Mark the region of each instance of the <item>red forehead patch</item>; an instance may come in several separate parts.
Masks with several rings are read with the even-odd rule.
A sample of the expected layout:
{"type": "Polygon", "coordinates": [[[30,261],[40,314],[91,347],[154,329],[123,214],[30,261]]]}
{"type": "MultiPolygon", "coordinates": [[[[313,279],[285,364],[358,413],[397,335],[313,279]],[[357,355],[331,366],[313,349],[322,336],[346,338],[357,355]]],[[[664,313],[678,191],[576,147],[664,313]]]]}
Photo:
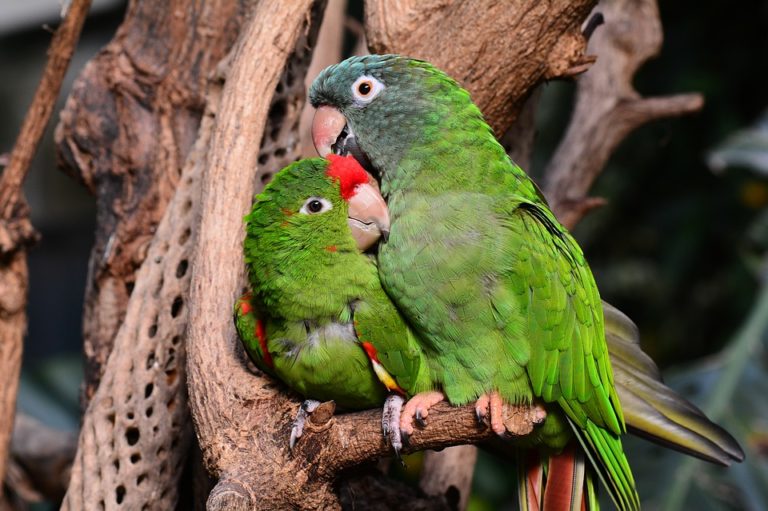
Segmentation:
{"type": "Polygon", "coordinates": [[[332,177],[338,180],[340,184],[341,194],[344,199],[348,200],[356,194],[355,189],[358,185],[368,183],[369,176],[359,163],[351,156],[341,156],[333,154],[329,154],[327,158],[329,163],[326,173],[327,176],[332,177]]]}

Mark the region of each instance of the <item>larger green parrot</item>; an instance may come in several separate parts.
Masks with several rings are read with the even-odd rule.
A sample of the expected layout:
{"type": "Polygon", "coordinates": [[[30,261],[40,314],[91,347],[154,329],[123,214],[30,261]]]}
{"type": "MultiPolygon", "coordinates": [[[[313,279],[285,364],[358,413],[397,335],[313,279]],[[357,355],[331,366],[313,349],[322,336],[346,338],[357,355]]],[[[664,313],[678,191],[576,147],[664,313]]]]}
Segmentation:
{"type": "MultiPolygon", "coordinates": [[[[567,445],[575,436],[619,510],[639,509],[635,484],[620,442],[626,428],[607,347],[603,307],[593,276],[577,243],[551,212],[534,183],[508,157],[466,91],[444,73],[425,62],[394,55],[354,57],[324,70],[310,87],[310,101],[318,109],[313,125],[313,139],[320,154],[352,154],[378,175],[389,208],[391,227],[389,239],[379,248],[379,274],[385,290],[415,329],[431,366],[430,376],[452,405],[476,402],[479,417],[489,413],[493,429],[501,435],[506,430],[501,415],[502,403],[544,405],[548,416],[543,426],[520,445],[537,446],[545,456],[573,452],[567,445]]],[[[416,397],[407,405],[400,428],[406,433],[412,429],[411,415],[424,411],[435,400],[416,397]]],[[[548,500],[537,492],[542,470],[532,466],[520,488],[533,489],[532,508],[548,500]]],[[[636,424],[664,442],[668,435],[640,413],[636,424]]],[[[740,449],[727,441],[726,458],[740,459],[740,449]]],[[[547,479],[553,478],[555,464],[550,462],[547,479]]]]}

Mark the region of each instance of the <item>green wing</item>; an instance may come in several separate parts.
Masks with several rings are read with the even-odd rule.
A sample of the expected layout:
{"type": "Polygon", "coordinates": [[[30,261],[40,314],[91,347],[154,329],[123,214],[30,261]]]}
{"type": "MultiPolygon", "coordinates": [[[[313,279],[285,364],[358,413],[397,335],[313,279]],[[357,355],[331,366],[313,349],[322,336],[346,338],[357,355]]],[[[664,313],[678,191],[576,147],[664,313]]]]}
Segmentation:
{"type": "Polygon", "coordinates": [[[605,339],[601,301],[591,272],[578,245],[547,209],[528,202],[519,202],[510,217],[508,228],[513,231],[511,238],[513,263],[510,278],[517,287],[527,325],[531,356],[526,367],[534,394],[549,402],[555,402],[561,406],[619,509],[637,509],[639,502],[630,468],[623,452],[619,435],[626,432],[620,404],[614,386],[613,377],[605,339]],[[526,288],[520,288],[520,282],[528,284],[526,288]]]}
{"type": "MultiPolygon", "coordinates": [[[[409,396],[431,389],[428,366],[424,355],[412,331],[382,289],[375,289],[369,298],[354,305],[354,325],[358,339],[364,346],[375,367],[374,357],[394,380],[402,391],[409,396]],[[374,348],[376,352],[371,352],[366,344],[374,348]]],[[[380,377],[383,383],[389,387],[388,383],[380,377]]]]}

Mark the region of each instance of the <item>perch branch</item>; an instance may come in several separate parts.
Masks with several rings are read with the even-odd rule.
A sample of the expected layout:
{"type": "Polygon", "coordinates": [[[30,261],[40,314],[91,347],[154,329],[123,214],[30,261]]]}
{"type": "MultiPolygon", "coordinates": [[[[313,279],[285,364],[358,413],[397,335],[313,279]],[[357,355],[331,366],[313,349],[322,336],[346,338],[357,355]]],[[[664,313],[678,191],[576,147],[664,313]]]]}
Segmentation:
{"type": "Polygon", "coordinates": [[[663,36],[656,0],[603,0],[595,9],[603,13],[605,24],[596,29],[589,42],[589,51],[598,56],[597,62],[578,79],[576,105],[566,134],[545,170],[544,189],[554,212],[567,227],[572,227],[589,210],[603,203],[601,199],[586,197],[589,189],[618,145],[631,131],[650,121],[661,118],[685,115],[699,110],[704,103],[701,94],[682,94],[663,97],[643,98],[634,89],[632,83],[635,73],[645,62],[658,54],[661,48],[663,36]]]}
{"type": "Polygon", "coordinates": [[[0,176],[0,256],[0,481],[4,480],[10,438],[13,423],[24,332],[26,328],[25,306],[28,282],[28,273],[25,247],[37,237],[28,217],[28,209],[21,195],[21,187],[35,152],[49,119],[90,5],[90,0],[74,0],[66,17],[54,35],[41,81],[36,91],[5,169],[0,176]]]}

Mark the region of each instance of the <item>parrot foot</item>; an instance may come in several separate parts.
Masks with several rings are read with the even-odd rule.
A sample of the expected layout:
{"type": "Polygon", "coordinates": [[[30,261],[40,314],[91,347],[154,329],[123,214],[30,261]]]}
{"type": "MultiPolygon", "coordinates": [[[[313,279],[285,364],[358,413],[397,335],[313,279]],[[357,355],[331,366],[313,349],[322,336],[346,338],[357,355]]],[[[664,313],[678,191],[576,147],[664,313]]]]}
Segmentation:
{"type": "Polygon", "coordinates": [[[498,435],[504,437],[508,433],[513,436],[521,436],[531,433],[534,425],[541,424],[546,418],[546,410],[540,403],[517,405],[512,405],[504,403],[500,395],[494,391],[480,396],[476,402],[475,409],[478,422],[483,423],[490,414],[491,429],[498,435]]]}
{"type": "Polygon", "coordinates": [[[430,391],[417,394],[406,403],[400,418],[400,429],[403,436],[407,437],[414,433],[414,421],[422,428],[426,426],[426,419],[429,413],[429,408],[445,399],[444,393],[437,391],[430,391]]]}
{"type": "Polygon", "coordinates": [[[303,401],[298,411],[294,421],[289,442],[289,446],[292,451],[295,446],[297,441],[302,436],[305,423],[309,416],[321,403],[320,401],[308,399],[308,400],[303,401]]]}
{"type": "Polygon", "coordinates": [[[382,430],[385,437],[391,445],[396,456],[400,459],[400,451],[403,446],[399,421],[404,400],[401,396],[394,394],[390,394],[385,401],[382,414],[382,430]]]}

